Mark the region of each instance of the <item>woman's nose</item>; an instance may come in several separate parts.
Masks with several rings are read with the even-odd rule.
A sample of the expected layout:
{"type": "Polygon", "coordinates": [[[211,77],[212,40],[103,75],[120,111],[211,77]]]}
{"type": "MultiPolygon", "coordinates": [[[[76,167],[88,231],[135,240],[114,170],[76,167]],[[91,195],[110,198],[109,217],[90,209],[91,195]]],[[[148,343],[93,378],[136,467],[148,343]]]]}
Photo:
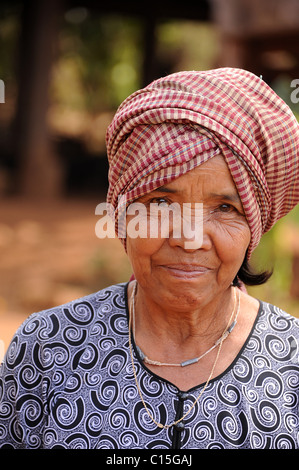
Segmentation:
{"type": "Polygon", "coordinates": [[[185,204],[183,212],[179,217],[174,218],[169,235],[169,242],[171,246],[179,246],[188,251],[195,251],[199,249],[208,250],[212,247],[212,241],[210,231],[208,226],[208,222],[203,215],[203,204],[195,204],[195,207],[185,204]]]}

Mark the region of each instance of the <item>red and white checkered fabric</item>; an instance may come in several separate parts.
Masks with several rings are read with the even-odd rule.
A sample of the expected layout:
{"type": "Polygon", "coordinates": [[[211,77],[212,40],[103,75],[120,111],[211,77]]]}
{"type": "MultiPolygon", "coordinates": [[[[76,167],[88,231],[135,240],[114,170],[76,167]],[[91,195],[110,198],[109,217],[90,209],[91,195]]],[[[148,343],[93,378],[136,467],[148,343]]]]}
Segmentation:
{"type": "Polygon", "coordinates": [[[220,68],[216,70],[179,72],[157,80],[128,97],[118,109],[107,131],[107,151],[109,162],[109,188],[106,201],[114,206],[116,216],[119,209],[119,199],[122,195],[126,204],[191,170],[220,152],[225,158],[240,196],[251,232],[251,240],[248,252],[248,258],[260,241],[260,237],[299,202],[299,125],[291,110],[264,81],[248,71],[231,68],[220,68]]]}

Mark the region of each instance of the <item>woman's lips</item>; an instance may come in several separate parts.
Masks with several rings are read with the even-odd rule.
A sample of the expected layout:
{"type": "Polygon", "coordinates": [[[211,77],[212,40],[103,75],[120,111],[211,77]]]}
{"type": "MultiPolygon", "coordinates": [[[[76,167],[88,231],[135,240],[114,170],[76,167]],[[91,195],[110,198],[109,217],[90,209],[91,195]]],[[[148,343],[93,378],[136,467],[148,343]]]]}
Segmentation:
{"type": "Polygon", "coordinates": [[[187,264],[172,264],[170,265],[162,265],[161,267],[166,270],[173,276],[183,278],[195,278],[207,273],[210,272],[210,268],[204,267],[206,266],[187,264]]]}

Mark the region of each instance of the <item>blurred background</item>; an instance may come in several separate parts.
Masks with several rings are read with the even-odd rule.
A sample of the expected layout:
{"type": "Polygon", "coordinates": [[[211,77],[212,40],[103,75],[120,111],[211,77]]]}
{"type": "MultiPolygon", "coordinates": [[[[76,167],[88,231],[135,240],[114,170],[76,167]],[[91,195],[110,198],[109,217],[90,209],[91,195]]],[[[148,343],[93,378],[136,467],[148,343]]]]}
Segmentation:
{"type": "MultiPolygon", "coordinates": [[[[141,1],[15,0],[0,0],[0,77],[5,86],[0,104],[0,357],[7,347],[13,333],[23,320],[32,312],[57,305],[100,289],[111,284],[128,280],[131,270],[121,243],[114,239],[99,240],[95,235],[96,205],[105,200],[108,170],[105,149],[105,132],[116,108],[129,94],[156,78],[180,70],[202,70],[224,66],[242,67],[260,75],[291,107],[299,118],[299,47],[299,0],[203,0],[178,2],[153,0],[145,7],[141,1]],[[297,90],[290,84],[298,78],[297,90]]],[[[254,296],[270,302],[299,317],[299,207],[264,237],[253,258],[254,264],[261,269],[275,268],[271,280],[264,286],[249,290],[254,296]]]]}

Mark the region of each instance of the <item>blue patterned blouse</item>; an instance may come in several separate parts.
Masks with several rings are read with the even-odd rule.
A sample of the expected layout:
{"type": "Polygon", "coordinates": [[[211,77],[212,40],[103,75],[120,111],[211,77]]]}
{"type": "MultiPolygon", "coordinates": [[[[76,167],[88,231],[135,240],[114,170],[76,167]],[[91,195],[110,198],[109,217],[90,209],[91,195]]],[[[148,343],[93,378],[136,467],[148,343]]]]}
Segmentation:
{"type": "MultiPolygon", "coordinates": [[[[297,319],[266,303],[261,302],[257,318],[250,334],[235,360],[221,375],[213,379],[188,416],[180,423],[167,429],[159,429],[149,417],[140,399],[133,375],[128,338],[127,284],[119,284],[59,307],[31,315],[17,331],[8,350],[0,371],[0,447],[31,448],[172,449],[223,449],[266,449],[299,448],[299,323],[297,319]]],[[[202,389],[202,384],[187,391],[181,391],[176,386],[152,373],[141,361],[133,342],[135,366],[140,387],[146,404],[158,422],[168,424],[178,420],[189,409],[202,389]]]]}

